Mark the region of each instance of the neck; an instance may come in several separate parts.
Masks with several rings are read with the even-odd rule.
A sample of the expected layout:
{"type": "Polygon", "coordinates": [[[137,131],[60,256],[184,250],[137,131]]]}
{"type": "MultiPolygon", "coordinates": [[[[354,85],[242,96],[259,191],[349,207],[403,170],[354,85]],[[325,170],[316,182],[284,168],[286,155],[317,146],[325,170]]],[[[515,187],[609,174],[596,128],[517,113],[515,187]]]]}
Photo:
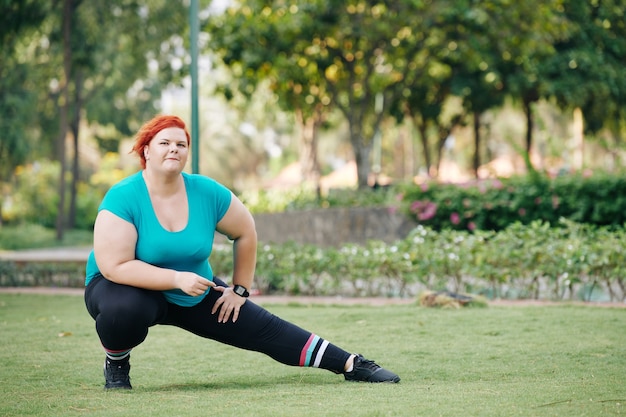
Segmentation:
{"type": "Polygon", "coordinates": [[[178,173],[169,175],[159,175],[147,169],[145,169],[142,174],[150,194],[157,196],[166,197],[174,194],[179,191],[181,186],[183,183],[183,179],[182,174],[178,173]]]}

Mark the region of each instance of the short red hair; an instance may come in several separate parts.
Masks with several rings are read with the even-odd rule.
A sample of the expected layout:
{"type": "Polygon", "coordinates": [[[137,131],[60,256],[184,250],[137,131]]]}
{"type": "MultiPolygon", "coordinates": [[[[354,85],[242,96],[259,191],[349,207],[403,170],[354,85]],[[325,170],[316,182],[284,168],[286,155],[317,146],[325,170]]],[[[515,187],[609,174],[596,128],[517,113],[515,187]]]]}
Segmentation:
{"type": "Polygon", "coordinates": [[[168,115],[158,115],[143,125],[139,130],[136,136],[134,145],[131,152],[135,152],[139,156],[141,165],[144,170],[146,167],[146,161],[144,153],[144,149],[154,137],[163,129],[174,127],[184,130],[187,140],[188,147],[190,143],[190,135],[183,120],[176,116],[168,115]]]}

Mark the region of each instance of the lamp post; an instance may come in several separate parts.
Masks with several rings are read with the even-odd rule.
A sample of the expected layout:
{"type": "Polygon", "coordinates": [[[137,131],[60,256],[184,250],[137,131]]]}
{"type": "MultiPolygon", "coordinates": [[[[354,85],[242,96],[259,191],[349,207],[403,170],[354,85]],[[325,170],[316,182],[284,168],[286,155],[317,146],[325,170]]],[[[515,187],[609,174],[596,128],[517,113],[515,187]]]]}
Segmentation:
{"type": "Polygon", "coordinates": [[[192,173],[196,174],[199,173],[199,131],[198,108],[198,35],[199,31],[198,10],[198,0],[190,0],[190,13],[189,17],[190,23],[190,42],[191,64],[190,72],[191,78],[191,132],[192,166],[192,173]]]}

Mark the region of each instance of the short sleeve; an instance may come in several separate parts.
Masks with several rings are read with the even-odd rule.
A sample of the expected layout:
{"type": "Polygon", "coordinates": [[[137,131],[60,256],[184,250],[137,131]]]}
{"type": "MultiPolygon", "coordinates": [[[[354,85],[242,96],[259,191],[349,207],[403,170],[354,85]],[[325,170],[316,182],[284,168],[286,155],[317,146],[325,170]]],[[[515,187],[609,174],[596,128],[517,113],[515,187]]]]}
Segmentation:
{"type": "Polygon", "coordinates": [[[137,181],[123,181],[113,186],[105,195],[97,211],[105,210],[109,211],[119,217],[133,224],[136,224],[136,218],[137,211],[136,207],[137,201],[137,196],[141,194],[137,186],[137,181]]]}

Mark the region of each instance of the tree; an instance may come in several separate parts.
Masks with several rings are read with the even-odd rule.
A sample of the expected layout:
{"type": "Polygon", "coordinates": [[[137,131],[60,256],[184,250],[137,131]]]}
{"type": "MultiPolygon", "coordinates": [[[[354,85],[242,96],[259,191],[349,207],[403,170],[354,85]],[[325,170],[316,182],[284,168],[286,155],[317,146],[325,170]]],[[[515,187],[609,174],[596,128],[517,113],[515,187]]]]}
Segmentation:
{"type": "Polygon", "coordinates": [[[314,1],[275,1],[247,2],[241,6],[237,5],[217,26],[220,31],[214,37],[227,65],[241,65],[234,72],[254,85],[256,78],[270,76],[283,105],[295,108],[305,126],[307,119],[313,131],[331,107],[339,109],[348,122],[350,140],[357,165],[358,187],[368,187],[373,140],[395,96],[402,91],[397,88],[413,70],[411,65],[414,56],[420,53],[427,38],[424,34],[413,30],[416,21],[433,19],[439,8],[408,0],[396,2],[318,0],[314,1]]]}
{"type": "Polygon", "coordinates": [[[520,103],[526,118],[526,133],[524,147],[525,153],[524,157],[529,171],[534,171],[529,156],[533,143],[533,131],[535,127],[533,105],[540,99],[545,97],[545,81],[541,74],[541,64],[555,54],[554,43],[566,35],[567,21],[560,12],[563,7],[563,0],[550,0],[548,1],[530,1],[505,4],[498,2],[497,13],[494,8],[488,9],[490,20],[495,21],[495,32],[493,37],[493,44],[497,52],[498,59],[494,65],[501,75],[505,93],[516,101],[520,103]]]}
{"type": "Polygon", "coordinates": [[[65,225],[72,225],[74,221],[79,169],[79,141],[81,121],[85,119],[90,123],[114,127],[112,137],[99,138],[102,145],[116,151],[119,140],[138,128],[140,123],[158,111],[158,102],[163,87],[171,82],[179,82],[188,71],[184,65],[187,54],[183,35],[187,30],[187,11],[178,4],[161,0],[141,0],[101,2],[84,2],[80,0],[65,0],[53,4],[27,46],[27,58],[36,69],[24,83],[27,90],[37,92],[38,140],[43,143],[57,142],[57,151],[54,157],[62,162],[59,180],[60,201],[58,210],[57,237],[61,239],[65,225]],[[67,170],[65,143],[69,132],[73,140],[69,216],[66,210],[65,193],[65,174],[67,170]],[[158,70],[151,72],[149,63],[155,63],[158,70]],[[58,131],[57,137],[53,138],[52,131],[58,131]],[[43,62],[47,65],[33,65],[43,62]],[[180,61],[173,59],[176,54],[180,61]]]}
{"type": "Polygon", "coordinates": [[[276,95],[280,107],[294,114],[299,127],[300,139],[300,161],[303,179],[319,188],[320,168],[317,153],[317,132],[331,110],[331,99],[327,90],[325,80],[319,69],[320,57],[316,48],[310,48],[311,29],[316,23],[313,16],[306,12],[312,5],[303,5],[305,11],[298,13],[282,2],[251,1],[242,6],[231,7],[224,15],[215,16],[205,29],[210,35],[211,42],[208,46],[230,68],[235,77],[234,81],[229,80],[227,85],[221,88],[222,93],[228,98],[234,97],[232,85],[243,95],[249,97],[256,91],[258,85],[265,80],[269,81],[270,90],[276,95]]]}
{"type": "Polygon", "coordinates": [[[24,38],[28,38],[44,19],[48,6],[43,2],[29,1],[19,2],[1,2],[0,7],[0,60],[0,130],[4,133],[0,143],[0,226],[2,223],[3,189],[2,185],[11,182],[15,168],[26,160],[32,147],[33,137],[32,126],[35,119],[35,114],[32,110],[36,102],[36,94],[24,86],[33,70],[32,64],[22,59],[22,49],[24,45],[24,38]]]}
{"type": "Polygon", "coordinates": [[[615,147],[623,143],[626,115],[626,27],[626,22],[624,18],[624,5],[622,0],[592,1],[585,2],[566,0],[562,12],[568,23],[568,35],[554,43],[556,53],[542,63],[541,74],[547,81],[546,95],[553,97],[562,108],[568,109],[581,108],[584,116],[586,133],[596,133],[605,128],[613,133],[615,147]]]}

